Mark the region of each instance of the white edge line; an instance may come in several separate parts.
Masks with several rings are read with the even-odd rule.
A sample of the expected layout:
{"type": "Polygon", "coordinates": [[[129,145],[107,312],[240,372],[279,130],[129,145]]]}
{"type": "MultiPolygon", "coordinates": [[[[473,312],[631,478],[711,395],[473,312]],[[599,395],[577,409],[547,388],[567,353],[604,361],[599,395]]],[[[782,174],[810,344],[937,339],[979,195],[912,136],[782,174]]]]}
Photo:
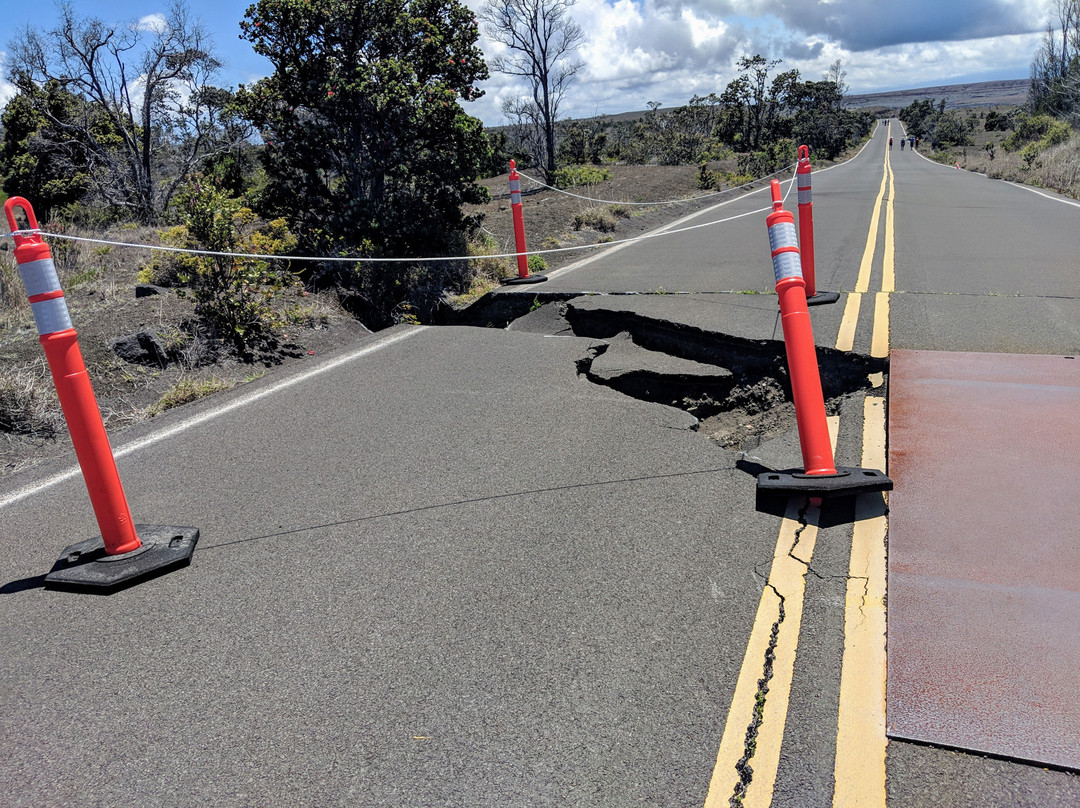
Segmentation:
{"type": "MultiPolygon", "coordinates": [[[[126,444],[113,451],[114,458],[118,459],[165,440],[191,428],[320,375],[361,357],[390,346],[429,328],[428,326],[416,326],[376,341],[312,369],[287,378],[256,391],[238,397],[226,404],[183,420],[172,426],[126,444]]],[[[50,487],[81,475],[81,468],[76,465],[63,472],[60,472],[35,483],[16,490],[0,499],[0,510],[34,495],[50,487]]]]}
{"type": "Polygon", "coordinates": [[[1033,187],[1007,180],[997,180],[1007,184],[1038,195],[1052,201],[1080,208],[1080,202],[1075,201],[1055,196],[1033,187]]]}

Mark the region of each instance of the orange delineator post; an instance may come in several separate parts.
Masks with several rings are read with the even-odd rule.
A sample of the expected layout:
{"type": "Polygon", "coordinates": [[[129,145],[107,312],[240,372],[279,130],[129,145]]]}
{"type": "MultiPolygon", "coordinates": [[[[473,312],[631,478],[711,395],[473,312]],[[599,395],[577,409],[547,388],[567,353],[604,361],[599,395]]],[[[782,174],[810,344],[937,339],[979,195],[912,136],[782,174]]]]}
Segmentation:
{"type": "Polygon", "coordinates": [[[804,469],[781,472],[763,472],[757,476],[758,495],[802,495],[814,497],[828,497],[891,490],[893,482],[880,471],[860,468],[837,468],[834,463],[814,340],[809,313],[793,214],[783,209],[780,183],[774,179],[771,184],[773,211],[767,218],[767,223],[786,354],[804,469]]]}
{"type": "Polygon", "coordinates": [[[504,282],[510,284],[521,284],[542,282],[547,280],[546,276],[530,274],[529,270],[523,216],[523,208],[520,189],[520,176],[516,170],[516,161],[511,158],[509,179],[515,240],[516,259],[518,270],[518,276],[504,282]]]}
{"type": "Polygon", "coordinates": [[[811,179],[811,167],[808,145],[799,146],[798,155],[797,179],[798,187],[798,207],[799,245],[803,275],[807,298],[812,297],[816,294],[815,275],[813,211],[811,179]]]}
{"type": "Polygon", "coordinates": [[[781,319],[805,475],[836,475],[816,354],[816,350],[806,298],[806,285],[803,278],[793,214],[782,207],[780,182],[772,180],[773,211],[767,219],[774,271],[781,312],[781,319]]]}
{"type": "Polygon", "coordinates": [[[812,167],[809,156],[809,146],[801,145],[798,151],[798,162],[797,167],[799,244],[803,276],[806,286],[806,294],[808,305],[817,305],[838,302],[839,294],[835,292],[819,292],[816,287],[815,272],[816,267],[815,258],[813,209],[811,178],[812,167]]]}
{"type": "Polygon", "coordinates": [[[518,268],[518,278],[526,278],[529,274],[526,250],[526,243],[523,219],[523,209],[520,190],[520,176],[516,170],[516,161],[511,159],[509,180],[511,193],[511,203],[515,240],[515,245],[517,253],[516,259],[518,268]]]}
{"type": "MultiPolygon", "coordinates": [[[[49,247],[38,235],[16,235],[14,253],[31,305],[42,344],[104,543],[106,555],[118,555],[138,549],[142,544],[136,532],[94,394],[59,282],[49,247]]],[[[16,207],[22,208],[33,230],[39,227],[30,203],[19,197],[12,197],[4,206],[12,231],[17,230],[14,213],[16,207]]]]}
{"type": "Polygon", "coordinates": [[[48,245],[42,241],[34,211],[26,199],[13,196],[3,207],[15,241],[15,256],[67,424],[101,536],[67,546],[44,580],[46,587],[75,589],[103,593],[189,564],[201,531],[187,526],[134,524],[120,480],[116,464],[70,317],[48,245]],[[15,215],[16,207],[23,210],[31,230],[19,232],[15,215]]]}

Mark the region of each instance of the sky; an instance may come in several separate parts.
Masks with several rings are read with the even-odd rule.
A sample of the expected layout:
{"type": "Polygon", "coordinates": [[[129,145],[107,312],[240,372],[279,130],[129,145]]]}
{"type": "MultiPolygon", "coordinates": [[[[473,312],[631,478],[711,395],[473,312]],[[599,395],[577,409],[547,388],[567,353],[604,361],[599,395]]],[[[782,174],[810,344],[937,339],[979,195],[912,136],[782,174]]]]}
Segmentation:
{"type": "MultiPolygon", "coordinates": [[[[843,62],[849,92],[855,94],[978,81],[1026,78],[1055,0],[578,0],[569,12],[583,30],[585,39],[578,56],[584,64],[567,93],[559,117],[585,117],[641,110],[651,101],[667,107],[683,105],[693,96],[720,93],[737,74],[738,58],[758,54],[783,61],[778,70],[798,69],[805,80],[820,80],[838,58],[843,62]]],[[[269,73],[272,66],[238,38],[239,25],[251,0],[187,0],[187,5],[213,35],[217,56],[226,65],[215,83],[230,87],[252,82],[269,73]]],[[[59,16],[53,0],[37,3],[1,0],[0,15],[0,106],[13,94],[6,62],[10,39],[30,24],[47,33],[59,16]]],[[[71,0],[77,14],[113,23],[144,20],[167,9],[170,0],[71,0]]],[[[506,123],[501,112],[503,100],[525,94],[518,79],[496,74],[482,85],[486,95],[464,108],[491,127],[506,123]]],[[[489,58],[499,50],[483,36],[480,45],[489,58]]],[[[463,0],[471,9],[478,10],[485,0],[463,0]]]]}

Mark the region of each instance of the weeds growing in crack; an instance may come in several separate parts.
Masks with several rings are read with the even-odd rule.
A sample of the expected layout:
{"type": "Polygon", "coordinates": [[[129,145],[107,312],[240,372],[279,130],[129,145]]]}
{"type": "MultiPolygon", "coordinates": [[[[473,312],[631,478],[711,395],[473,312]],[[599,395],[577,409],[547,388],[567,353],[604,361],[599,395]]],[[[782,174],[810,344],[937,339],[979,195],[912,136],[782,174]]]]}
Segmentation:
{"type": "Polygon", "coordinates": [[[769,689],[769,683],[773,675],[773,667],[780,626],[785,619],[784,596],[779,593],[773,585],[767,585],[779,599],[778,617],[771,629],[769,644],[766,650],[762,676],[758,681],[752,720],[746,731],[744,746],[744,753],[736,765],[739,780],[729,801],[730,808],[741,808],[749,785],[753,778],[753,769],[750,763],[756,752],[757,736],[764,717],[764,709],[769,689]]]}

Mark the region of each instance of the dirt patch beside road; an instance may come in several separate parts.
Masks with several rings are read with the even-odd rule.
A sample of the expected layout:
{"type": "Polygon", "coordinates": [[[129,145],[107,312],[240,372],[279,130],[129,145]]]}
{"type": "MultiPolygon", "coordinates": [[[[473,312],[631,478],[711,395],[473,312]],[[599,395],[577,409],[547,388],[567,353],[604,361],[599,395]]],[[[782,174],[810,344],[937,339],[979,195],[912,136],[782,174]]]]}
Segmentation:
{"type": "MultiPolygon", "coordinates": [[[[522,203],[527,249],[531,252],[570,247],[586,247],[634,237],[751,189],[730,189],[722,192],[701,190],[698,185],[699,167],[693,166],[614,165],[605,167],[610,179],[595,184],[566,189],[569,193],[543,188],[529,178],[542,179],[540,171],[528,170],[521,172],[522,203]],[[613,211],[614,229],[603,230],[587,225],[598,213],[613,211]],[[583,219],[587,223],[575,227],[575,217],[583,219]]],[[[494,239],[499,253],[515,252],[515,246],[508,174],[481,181],[493,198],[485,205],[466,207],[470,214],[483,213],[483,230],[494,239]]],[[[543,255],[545,262],[552,269],[564,266],[590,254],[590,250],[581,249],[543,255]]],[[[711,171],[736,172],[735,160],[708,164],[711,171]]]]}

